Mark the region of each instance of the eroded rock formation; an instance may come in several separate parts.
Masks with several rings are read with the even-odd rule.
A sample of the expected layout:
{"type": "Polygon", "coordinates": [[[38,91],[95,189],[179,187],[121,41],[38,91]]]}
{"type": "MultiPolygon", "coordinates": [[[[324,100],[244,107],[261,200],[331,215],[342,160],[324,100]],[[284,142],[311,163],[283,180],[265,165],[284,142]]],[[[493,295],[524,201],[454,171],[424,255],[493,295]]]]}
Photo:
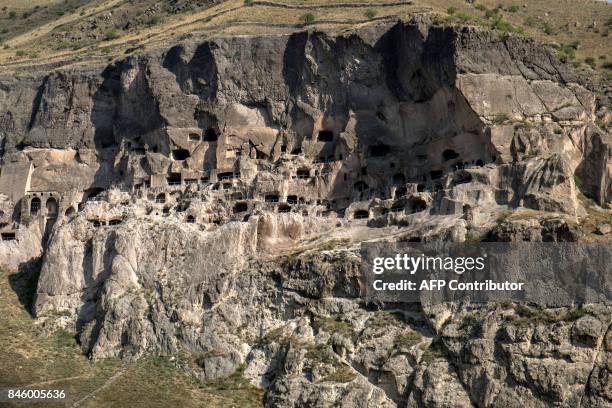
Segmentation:
{"type": "Polygon", "coordinates": [[[337,36],[313,31],[281,36],[223,38],[181,45],[113,63],[107,67],[0,77],[0,103],[2,144],[0,260],[15,267],[43,256],[34,310],[38,319],[74,327],[84,352],[95,358],[186,350],[201,355],[201,377],[225,377],[245,363],[244,376],[267,390],[267,402],[274,406],[474,406],[605,406],[610,403],[609,367],[612,356],[609,305],[592,305],[576,310],[557,310],[560,320],[526,317],[524,305],[446,306],[430,309],[408,304],[393,310],[370,310],[359,300],[358,247],[363,240],[464,240],[468,239],[572,241],[586,233],[578,221],[588,213],[584,195],[605,209],[612,204],[611,136],[594,124],[595,98],[548,50],[524,38],[502,38],[484,31],[437,26],[424,21],[367,27],[337,36]]]}

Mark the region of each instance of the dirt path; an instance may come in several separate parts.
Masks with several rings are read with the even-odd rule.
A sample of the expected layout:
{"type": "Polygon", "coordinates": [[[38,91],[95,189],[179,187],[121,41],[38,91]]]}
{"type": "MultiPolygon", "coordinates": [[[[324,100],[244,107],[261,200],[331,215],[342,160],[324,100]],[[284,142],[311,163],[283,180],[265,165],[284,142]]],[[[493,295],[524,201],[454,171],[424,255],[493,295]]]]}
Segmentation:
{"type": "Polygon", "coordinates": [[[124,374],[127,368],[127,365],[123,365],[121,368],[108,379],[102,385],[71,405],[71,407],[78,407],[85,402],[109,386],[121,376],[124,374]]]}

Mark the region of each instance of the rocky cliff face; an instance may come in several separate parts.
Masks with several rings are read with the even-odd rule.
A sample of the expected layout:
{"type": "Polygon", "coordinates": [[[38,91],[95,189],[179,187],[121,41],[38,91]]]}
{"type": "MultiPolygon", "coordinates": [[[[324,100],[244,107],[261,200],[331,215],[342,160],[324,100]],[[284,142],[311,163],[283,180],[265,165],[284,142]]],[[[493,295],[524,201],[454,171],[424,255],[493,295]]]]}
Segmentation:
{"type": "Polygon", "coordinates": [[[273,406],[607,406],[611,401],[609,375],[612,358],[611,309],[608,304],[548,311],[522,305],[396,305],[374,309],[360,301],[359,244],[366,240],[500,240],[569,241],[594,237],[586,218],[609,221],[612,198],[612,139],[594,123],[595,99],[549,51],[528,40],[416,21],[386,26],[372,26],[338,35],[310,32],[284,36],[222,38],[202,43],[189,43],[99,68],[0,78],[0,130],[2,138],[3,237],[0,260],[16,267],[43,254],[34,312],[40,320],[74,328],[84,352],[96,359],[111,356],[137,357],[147,352],[188,352],[199,355],[201,370],[193,374],[212,379],[241,370],[253,383],[267,389],[267,403],[273,406]]]}

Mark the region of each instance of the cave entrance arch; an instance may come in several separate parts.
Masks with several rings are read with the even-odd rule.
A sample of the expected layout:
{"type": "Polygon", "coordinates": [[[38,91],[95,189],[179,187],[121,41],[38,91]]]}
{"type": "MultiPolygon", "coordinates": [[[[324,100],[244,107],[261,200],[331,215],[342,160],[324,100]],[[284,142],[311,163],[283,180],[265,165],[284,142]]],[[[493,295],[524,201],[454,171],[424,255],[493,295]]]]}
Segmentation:
{"type": "Polygon", "coordinates": [[[58,213],[58,204],[57,200],[53,197],[51,197],[46,201],[46,205],[47,217],[50,218],[56,218],[58,213]]]}

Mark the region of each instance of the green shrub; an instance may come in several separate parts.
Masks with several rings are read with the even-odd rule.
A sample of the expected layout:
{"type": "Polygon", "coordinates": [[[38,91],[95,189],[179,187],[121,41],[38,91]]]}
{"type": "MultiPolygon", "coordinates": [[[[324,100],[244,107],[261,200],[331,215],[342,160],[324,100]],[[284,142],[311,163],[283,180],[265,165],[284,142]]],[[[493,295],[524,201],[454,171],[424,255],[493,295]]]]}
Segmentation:
{"type": "Polygon", "coordinates": [[[110,41],[119,38],[120,35],[119,34],[116,30],[112,30],[108,32],[107,32],[105,36],[105,40],[108,41],[110,41]]]}
{"type": "Polygon", "coordinates": [[[575,48],[570,45],[562,45],[558,52],[560,58],[561,57],[566,57],[571,60],[575,60],[575,48]]]}
{"type": "Polygon", "coordinates": [[[326,376],[322,380],[323,382],[327,381],[339,383],[346,383],[354,380],[357,376],[354,370],[347,366],[342,366],[337,368],[334,372],[326,376]]]}
{"type": "Polygon", "coordinates": [[[307,12],[309,13],[306,13],[301,16],[300,17],[300,21],[305,22],[303,23],[309,24],[315,21],[316,17],[312,12],[307,12]]]}
{"type": "Polygon", "coordinates": [[[488,19],[496,17],[498,14],[498,9],[492,10],[487,9],[485,12],[485,17],[488,19]]]}
{"type": "Polygon", "coordinates": [[[506,113],[498,113],[493,120],[494,123],[497,124],[502,124],[507,121],[509,120],[509,115],[506,113]]]}
{"type": "Polygon", "coordinates": [[[377,12],[375,9],[369,8],[371,9],[367,9],[364,13],[365,17],[369,19],[373,19],[377,14],[377,12]]]}
{"type": "Polygon", "coordinates": [[[587,64],[592,67],[595,67],[596,65],[595,59],[592,57],[586,57],[584,61],[587,64]]]}
{"type": "Polygon", "coordinates": [[[351,323],[342,320],[336,316],[336,317],[315,318],[315,322],[319,329],[329,333],[336,333],[346,338],[352,338],[355,329],[351,323]]]}
{"type": "Polygon", "coordinates": [[[478,10],[483,12],[487,10],[486,6],[485,6],[482,4],[476,4],[474,7],[478,10]]]}
{"type": "Polygon", "coordinates": [[[17,15],[17,13],[13,10],[11,10],[8,15],[8,18],[11,19],[15,19],[17,15]]]}
{"type": "Polygon", "coordinates": [[[519,10],[519,6],[515,5],[513,5],[509,7],[508,10],[511,13],[515,13],[519,10]]]}
{"type": "Polygon", "coordinates": [[[17,50],[15,54],[18,57],[22,57],[26,55],[26,52],[23,50],[17,50]]]}
{"type": "Polygon", "coordinates": [[[407,349],[419,343],[422,339],[422,335],[418,332],[414,331],[409,332],[401,333],[396,336],[394,340],[394,346],[399,349],[407,349]]]}
{"type": "Polygon", "coordinates": [[[454,7],[450,7],[447,9],[447,13],[451,15],[456,14],[454,13],[458,10],[454,7]]]}
{"type": "Polygon", "coordinates": [[[491,28],[497,30],[507,33],[512,33],[521,32],[524,30],[520,29],[520,30],[516,28],[508,21],[507,21],[500,17],[502,16],[498,16],[493,19],[491,24],[491,28]]]}
{"type": "Polygon", "coordinates": [[[153,26],[159,24],[161,21],[161,16],[157,15],[153,15],[147,20],[146,24],[149,26],[153,26]]]}
{"type": "Polygon", "coordinates": [[[253,6],[254,4],[254,0],[244,0],[244,5],[247,6],[253,6]]]}
{"type": "Polygon", "coordinates": [[[545,22],[543,28],[544,33],[548,35],[550,35],[554,33],[553,27],[549,24],[550,23],[545,22]]]}
{"type": "Polygon", "coordinates": [[[458,19],[462,22],[464,23],[470,20],[471,20],[472,17],[469,14],[461,12],[460,13],[456,13],[455,16],[458,19]]]}
{"type": "Polygon", "coordinates": [[[529,16],[524,19],[523,24],[530,27],[534,27],[537,25],[537,21],[534,17],[530,16],[529,16]]]}

